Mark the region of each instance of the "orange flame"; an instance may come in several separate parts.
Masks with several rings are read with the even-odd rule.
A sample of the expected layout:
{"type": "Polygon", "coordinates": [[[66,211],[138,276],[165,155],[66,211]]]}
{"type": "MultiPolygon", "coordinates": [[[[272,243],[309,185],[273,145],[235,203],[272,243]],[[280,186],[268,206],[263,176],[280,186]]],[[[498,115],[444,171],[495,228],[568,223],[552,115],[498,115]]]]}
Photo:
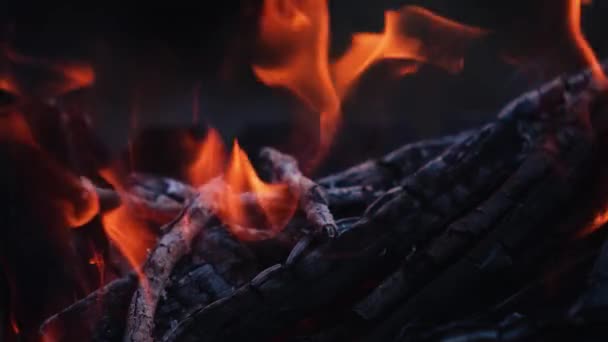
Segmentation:
{"type": "Polygon", "coordinates": [[[577,233],[577,237],[581,238],[591,234],[598,230],[608,222],[608,208],[607,208],[597,213],[593,219],[593,221],[584,228],[577,233]]]}
{"type": "MultiPolygon", "coordinates": [[[[96,76],[93,69],[90,65],[80,62],[56,62],[40,58],[36,58],[24,55],[5,45],[2,48],[2,54],[11,64],[19,66],[36,66],[45,68],[50,71],[59,75],[63,80],[42,85],[42,89],[44,89],[45,95],[52,96],[57,96],[79,89],[91,86],[95,81],[96,76]]],[[[2,89],[18,95],[25,95],[26,91],[23,90],[10,72],[12,70],[4,70],[9,74],[0,77],[0,89],[2,89]]]]}
{"type": "Polygon", "coordinates": [[[568,8],[567,12],[568,28],[571,37],[583,58],[585,63],[589,66],[595,79],[599,82],[606,84],[608,80],[604,72],[600,63],[593,50],[587,41],[582,31],[581,24],[581,6],[590,4],[590,1],[572,0],[567,1],[568,8]]]}
{"type": "MultiPolygon", "coordinates": [[[[141,275],[141,267],[147,256],[148,251],[153,245],[155,241],[155,237],[147,228],[146,224],[133,215],[129,207],[124,200],[122,205],[104,214],[102,218],[103,227],[107,237],[110,239],[127,261],[134,271],[135,270],[142,280],[146,278],[141,275]]],[[[99,172],[101,176],[117,190],[119,194],[125,193],[125,190],[115,173],[108,169],[104,169],[99,172]]]]}
{"type": "Polygon", "coordinates": [[[220,174],[225,164],[226,152],[220,134],[214,129],[210,129],[202,143],[196,145],[196,157],[193,163],[188,167],[187,178],[192,185],[197,186],[201,186],[220,174]]]}
{"type": "Polygon", "coordinates": [[[287,184],[272,184],[266,183],[259,178],[245,153],[235,140],[231,156],[224,179],[229,189],[221,195],[220,204],[220,215],[224,221],[232,225],[234,234],[240,236],[240,227],[256,227],[239,195],[246,193],[254,194],[263,215],[263,219],[270,227],[273,233],[279,232],[287,223],[294,213],[297,205],[296,198],[291,194],[287,184]]]}
{"type": "MultiPolygon", "coordinates": [[[[452,73],[456,73],[462,69],[464,64],[464,54],[471,43],[487,34],[485,30],[475,27],[464,25],[438,15],[418,6],[406,6],[397,11],[385,11],[385,28],[382,34],[359,33],[354,35],[351,47],[334,65],[334,76],[337,90],[342,98],[356,79],[373,64],[382,59],[399,59],[434,64],[452,73]]],[[[410,73],[414,70],[410,68],[404,69],[410,73]]]]}
{"type": "MultiPolygon", "coordinates": [[[[464,52],[473,40],[487,34],[481,29],[463,25],[439,16],[417,6],[407,6],[399,11],[388,11],[385,16],[386,24],[384,34],[356,34],[351,49],[332,66],[329,61],[329,14],[327,0],[264,0],[258,36],[259,50],[262,54],[253,65],[253,70],[258,79],[266,85],[288,89],[320,114],[320,140],[318,153],[311,164],[316,164],[325,154],[332,142],[341,120],[340,108],[342,99],[355,80],[374,63],[382,59],[393,58],[408,59],[437,65],[451,72],[462,69],[464,52]]],[[[410,67],[396,71],[402,74],[412,73],[416,70],[410,67]]]]}
{"type": "Polygon", "coordinates": [[[301,1],[265,0],[263,5],[259,30],[259,41],[263,54],[263,60],[253,65],[254,74],[264,83],[271,86],[279,86],[287,88],[303,100],[312,108],[320,112],[334,112],[338,110],[339,100],[335,92],[330,75],[328,56],[329,46],[329,15],[326,0],[305,0],[301,1]]]}
{"type": "Polygon", "coordinates": [[[58,213],[59,217],[66,226],[74,228],[82,226],[91,220],[99,211],[99,203],[94,188],[90,182],[79,178],[40,147],[34,136],[26,119],[20,112],[10,112],[0,116],[0,141],[6,141],[26,145],[32,148],[32,153],[35,157],[34,161],[39,169],[43,169],[52,180],[48,189],[38,189],[47,201],[41,205],[49,208],[54,213],[58,213]]]}

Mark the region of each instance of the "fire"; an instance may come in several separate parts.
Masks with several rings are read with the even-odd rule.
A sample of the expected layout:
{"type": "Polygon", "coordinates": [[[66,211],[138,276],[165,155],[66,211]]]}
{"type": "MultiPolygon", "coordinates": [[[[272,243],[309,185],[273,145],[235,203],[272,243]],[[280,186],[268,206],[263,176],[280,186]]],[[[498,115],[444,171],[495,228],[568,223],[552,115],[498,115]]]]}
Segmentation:
{"type": "Polygon", "coordinates": [[[85,224],[95,217],[99,211],[99,203],[94,189],[91,183],[78,177],[39,146],[24,115],[17,112],[4,113],[0,119],[0,141],[9,142],[27,146],[31,148],[25,158],[35,158],[30,161],[37,165],[31,165],[33,173],[43,169],[52,181],[46,189],[33,189],[40,194],[46,201],[40,204],[53,212],[59,214],[60,221],[68,227],[76,228],[85,224]]]}
{"type": "MultiPolygon", "coordinates": [[[[148,250],[152,247],[155,242],[155,237],[148,229],[146,224],[133,215],[129,207],[124,200],[122,205],[102,215],[102,222],[105,233],[133,269],[140,275],[140,279],[145,279],[141,276],[140,269],[147,256],[148,250]]],[[[104,169],[99,172],[102,177],[115,188],[119,194],[124,194],[126,191],[118,177],[112,170],[104,169]]]]}
{"type": "MultiPolygon", "coordinates": [[[[421,7],[415,6],[406,6],[399,10],[385,12],[385,31],[379,34],[363,33],[355,34],[350,48],[334,65],[334,75],[337,92],[343,97],[355,80],[373,64],[383,59],[395,59],[434,64],[452,73],[456,73],[462,69],[464,64],[464,54],[471,43],[487,34],[485,30],[475,27],[464,25],[438,15],[421,7]]],[[[415,71],[410,67],[405,69],[406,74],[415,71]]]]}
{"type": "Polygon", "coordinates": [[[195,152],[196,157],[188,169],[187,178],[190,184],[198,187],[219,176],[225,187],[217,196],[217,203],[218,215],[237,237],[248,240],[254,238],[255,234],[249,234],[256,231],[258,227],[271,227],[265,233],[277,233],[285,226],[296,210],[297,200],[291,193],[286,184],[274,184],[265,182],[259,177],[246,154],[235,140],[230,156],[227,155],[222,139],[215,129],[210,129],[202,143],[197,144],[195,152]],[[251,201],[242,201],[243,196],[248,197],[251,201]]]}
{"type": "Polygon", "coordinates": [[[307,0],[299,1],[265,0],[263,5],[259,30],[259,39],[260,49],[264,55],[262,60],[253,65],[254,74],[266,85],[285,87],[298,96],[312,108],[320,112],[334,112],[338,110],[339,101],[331,79],[328,56],[329,46],[329,14],[326,0],[307,0]]]}
{"type": "MultiPolygon", "coordinates": [[[[418,6],[406,6],[398,11],[387,11],[385,15],[385,29],[383,34],[355,34],[351,49],[333,64],[329,60],[329,14],[327,0],[265,0],[263,4],[258,37],[259,49],[262,53],[253,65],[253,70],[258,79],[266,85],[288,89],[320,114],[320,144],[316,159],[321,159],[331,144],[341,121],[340,107],[343,98],[352,84],[372,65],[382,59],[396,58],[435,64],[451,72],[462,70],[464,52],[473,40],[484,36],[487,31],[448,20],[418,6]]],[[[399,68],[398,74],[414,73],[415,68],[399,68]]]]}
{"type": "Polygon", "coordinates": [[[0,141],[9,141],[23,144],[38,148],[38,145],[24,116],[20,113],[13,111],[5,114],[3,113],[0,117],[0,141]]]}
{"type": "MultiPolygon", "coordinates": [[[[16,66],[41,67],[60,76],[61,80],[54,82],[49,82],[41,86],[46,96],[58,96],[79,89],[89,87],[95,82],[96,76],[91,65],[81,62],[58,62],[24,55],[9,47],[4,45],[1,52],[4,58],[10,63],[7,64],[16,66]]],[[[0,89],[16,94],[23,95],[31,95],[19,86],[19,82],[15,80],[11,72],[13,68],[9,66],[8,70],[2,70],[5,74],[0,77],[0,89]]]]}
{"type": "Polygon", "coordinates": [[[19,335],[20,333],[20,329],[16,319],[13,312],[11,312],[10,315],[10,322],[11,328],[13,332],[15,335],[19,335]]]}
{"type": "Polygon", "coordinates": [[[567,12],[568,32],[579,51],[584,61],[590,68],[595,79],[599,82],[606,84],[608,80],[604,72],[600,63],[593,50],[587,41],[582,31],[581,24],[581,6],[590,4],[590,1],[570,0],[566,2],[568,7],[567,12]]]}
{"type": "Polygon", "coordinates": [[[220,134],[214,129],[210,129],[202,143],[193,142],[187,141],[192,144],[195,144],[196,154],[194,162],[188,167],[187,178],[192,185],[196,186],[200,186],[206,183],[221,173],[225,163],[226,155],[225,148],[220,134]]]}
{"type": "Polygon", "coordinates": [[[228,189],[221,195],[220,204],[220,215],[224,221],[234,228],[233,232],[238,236],[242,227],[252,228],[257,226],[241,200],[240,195],[249,193],[254,195],[263,215],[263,219],[274,233],[278,232],[284,227],[295,212],[297,202],[286,184],[270,184],[261,180],[257,174],[246,154],[235,140],[227,170],[224,176],[228,189]]]}
{"type": "Polygon", "coordinates": [[[98,273],[100,286],[98,287],[102,287],[105,283],[105,261],[102,254],[97,250],[94,248],[92,249],[93,253],[92,257],[88,260],[90,265],[94,265],[97,269],[98,273]]]}

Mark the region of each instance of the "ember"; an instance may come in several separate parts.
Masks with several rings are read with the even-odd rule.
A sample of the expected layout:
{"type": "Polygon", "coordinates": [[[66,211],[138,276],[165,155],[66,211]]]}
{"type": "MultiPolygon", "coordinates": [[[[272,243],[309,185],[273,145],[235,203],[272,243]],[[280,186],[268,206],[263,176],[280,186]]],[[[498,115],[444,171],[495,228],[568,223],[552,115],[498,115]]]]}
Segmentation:
{"type": "Polygon", "coordinates": [[[406,5],[393,9],[364,7],[380,26],[349,29],[347,43],[340,46],[340,19],[354,3],[343,6],[324,0],[262,0],[257,7],[241,3],[229,12],[247,27],[209,24],[222,42],[209,59],[195,61],[214,71],[201,79],[172,44],[154,44],[152,53],[138,53],[133,65],[122,68],[113,60],[129,59],[113,40],[95,43],[95,58],[49,58],[23,52],[10,31],[0,45],[0,151],[7,167],[2,169],[6,234],[0,257],[2,264],[0,326],[7,341],[227,341],[240,340],[400,341],[505,340],[546,340],[573,336],[592,341],[605,339],[608,256],[605,172],[608,160],[602,151],[608,126],[606,63],[596,57],[594,29],[588,32],[581,17],[600,8],[598,2],[575,0],[508,5],[522,19],[529,8],[551,9],[537,23],[528,21],[521,31],[494,22],[517,20],[510,13],[474,21],[450,7],[406,5]],[[416,120],[433,121],[432,110],[449,107],[461,119],[472,109],[494,113],[463,131],[410,142],[380,157],[362,147],[376,142],[363,136],[347,137],[353,107],[370,112],[361,122],[372,132],[390,103],[398,104],[400,117],[378,134],[399,136],[392,144],[379,144],[384,151],[406,142],[416,120]],[[319,134],[311,139],[300,126],[291,134],[302,135],[299,143],[278,145],[267,141],[289,134],[265,112],[281,112],[280,122],[293,120],[288,114],[308,116],[303,122],[314,122],[319,134]],[[121,100],[128,108],[123,127],[106,114],[118,90],[135,95],[121,100]],[[533,85],[518,79],[534,68],[555,78],[533,85]],[[381,88],[381,106],[367,109],[365,87],[381,88]],[[363,162],[341,171],[335,160],[346,156],[363,162]],[[161,106],[158,97],[188,98],[183,103],[161,106]],[[265,98],[271,98],[261,110],[243,98],[265,98]],[[176,81],[182,67],[192,79],[176,81]],[[123,89],[112,83],[112,73],[119,74],[123,89]],[[164,111],[156,119],[150,107],[164,111]],[[111,125],[112,134],[96,134],[111,125]],[[237,82],[226,80],[226,67],[237,82]],[[180,68],[162,59],[179,60],[180,68]],[[183,114],[183,123],[170,121],[183,114]],[[346,149],[335,143],[347,139],[346,149]],[[156,72],[144,71],[148,62],[156,72]]]}

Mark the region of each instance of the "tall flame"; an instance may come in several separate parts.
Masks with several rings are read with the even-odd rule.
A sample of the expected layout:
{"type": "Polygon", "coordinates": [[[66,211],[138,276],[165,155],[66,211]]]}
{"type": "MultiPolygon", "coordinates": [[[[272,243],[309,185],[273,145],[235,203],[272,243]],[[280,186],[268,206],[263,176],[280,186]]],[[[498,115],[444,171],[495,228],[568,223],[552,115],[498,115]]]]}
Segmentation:
{"type": "MultiPolygon", "coordinates": [[[[315,163],[322,158],[331,144],[341,120],[340,108],[342,99],[355,80],[370,66],[382,59],[397,58],[435,64],[451,72],[462,69],[464,52],[473,40],[487,34],[481,29],[463,25],[439,16],[417,6],[407,6],[398,11],[389,11],[385,13],[386,25],[383,34],[357,34],[349,51],[333,65],[329,61],[329,14],[327,0],[264,0],[258,36],[259,49],[262,53],[252,67],[255,74],[261,82],[274,87],[284,87],[292,92],[320,114],[320,141],[315,163]]],[[[401,69],[397,73],[410,73],[416,69],[411,68],[401,69]]]]}
{"type": "MultiPolygon", "coordinates": [[[[124,203],[128,202],[124,200],[122,205],[108,212],[103,214],[102,219],[103,228],[107,236],[118,249],[130,265],[133,270],[135,270],[142,280],[145,278],[141,276],[141,267],[147,256],[148,250],[152,247],[155,242],[155,237],[148,229],[145,223],[133,215],[129,207],[124,203]]],[[[126,193],[121,181],[113,171],[109,169],[104,169],[99,172],[101,176],[117,190],[120,195],[126,193]]]]}

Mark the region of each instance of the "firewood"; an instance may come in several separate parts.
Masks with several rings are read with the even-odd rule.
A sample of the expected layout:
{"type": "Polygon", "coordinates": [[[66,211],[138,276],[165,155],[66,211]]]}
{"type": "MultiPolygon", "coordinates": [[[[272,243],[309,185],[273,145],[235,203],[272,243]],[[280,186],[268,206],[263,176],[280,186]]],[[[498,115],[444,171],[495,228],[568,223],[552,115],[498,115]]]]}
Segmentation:
{"type": "Polygon", "coordinates": [[[376,160],[369,160],[341,172],[324,177],[318,180],[318,184],[324,186],[329,192],[333,188],[347,188],[357,186],[372,189],[386,189],[396,185],[396,181],[401,179],[414,172],[430,160],[434,158],[444,151],[450,146],[462,140],[471,134],[476,130],[470,130],[458,134],[420,141],[405,145],[376,160]]]}
{"type": "Polygon", "coordinates": [[[265,338],[304,314],[326,305],[340,293],[361,281],[383,265],[394,262],[394,257],[405,256],[413,245],[439,233],[444,224],[483,198],[504,179],[521,160],[524,146],[524,139],[518,132],[518,125],[524,123],[507,119],[487,126],[476,134],[450,148],[442,155],[406,179],[402,191],[388,195],[370,208],[363,218],[340,229],[338,238],[334,241],[330,240],[311,250],[289,267],[275,266],[229,296],[207,306],[180,323],[165,335],[164,341],[192,341],[202,338],[209,340],[220,340],[245,338],[244,331],[250,337],[265,338]]]}
{"type": "Polygon", "coordinates": [[[45,321],[40,328],[41,336],[52,336],[54,341],[117,341],[122,338],[126,322],[125,318],[127,313],[130,299],[137,286],[136,275],[132,274],[122,278],[118,279],[95,291],[45,321]]]}
{"type": "MultiPolygon", "coordinates": [[[[580,166],[588,155],[587,126],[577,127],[589,107],[583,91],[588,87],[565,87],[569,80],[561,80],[526,96],[524,100],[519,99],[502,112],[500,119],[453,145],[440,156],[429,162],[401,182],[399,187],[387,193],[370,206],[361,219],[343,228],[336,240],[325,242],[308,251],[291,265],[274,265],[229,296],[197,311],[166,334],[163,341],[221,340],[247,338],[269,338],[279,330],[327,305],[341,293],[374,274],[376,270],[409,254],[413,247],[434,241],[447,251],[465,249],[467,244],[458,241],[459,234],[451,230],[453,237],[440,238],[447,226],[495,193],[526,158],[538,158],[539,145],[544,143],[553,154],[560,155],[572,140],[583,138],[583,148],[572,153],[581,159],[574,159],[573,178],[581,177],[580,166]]],[[[500,230],[508,232],[510,225],[530,217],[544,216],[558,203],[566,197],[568,186],[561,186],[564,179],[550,174],[537,191],[525,198],[526,210],[519,208],[521,220],[503,224],[500,230]],[[556,201],[544,201],[545,196],[556,196],[556,201]]],[[[481,215],[485,222],[480,224],[480,234],[494,221],[506,215],[500,193],[486,205],[497,205],[497,210],[481,215]]],[[[513,191],[523,179],[541,177],[536,171],[529,175],[528,167],[522,167],[520,175],[505,186],[513,191]]],[[[484,243],[485,249],[477,257],[480,263],[492,255],[501,256],[493,252],[496,246],[484,243]]],[[[503,243],[516,243],[522,231],[518,229],[503,243]]],[[[458,279],[454,278],[446,283],[458,283],[458,279]]]]}
{"type": "Polygon", "coordinates": [[[156,247],[150,254],[143,268],[139,287],[134,295],[129,308],[126,332],[124,340],[136,342],[153,341],[154,317],[160,297],[166,286],[175,265],[181,258],[189,252],[193,238],[208,224],[215,212],[215,193],[223,188],[221,180],[217,179],[199,189],[200,194],[187,207],[183,214],[170,224],[171,228],[165,235],[161,237],[156,247]]]}
{"type": "Polygon", "coordinates": [[[261,150],[260,156],[272,165],[272,170],[277,181],[287,183],[294,194],[298,197],[298,201],[302,210],[305,214],[307,218],[319,231],[324,233],[331,238],[335,237],[337,229],[333,216],[329,209],[329,202],[323,189],[313,181],[307,177],[305,177],[299,169],[296,159],[280,152],[272,148],[267,147],[261,150]]]}

